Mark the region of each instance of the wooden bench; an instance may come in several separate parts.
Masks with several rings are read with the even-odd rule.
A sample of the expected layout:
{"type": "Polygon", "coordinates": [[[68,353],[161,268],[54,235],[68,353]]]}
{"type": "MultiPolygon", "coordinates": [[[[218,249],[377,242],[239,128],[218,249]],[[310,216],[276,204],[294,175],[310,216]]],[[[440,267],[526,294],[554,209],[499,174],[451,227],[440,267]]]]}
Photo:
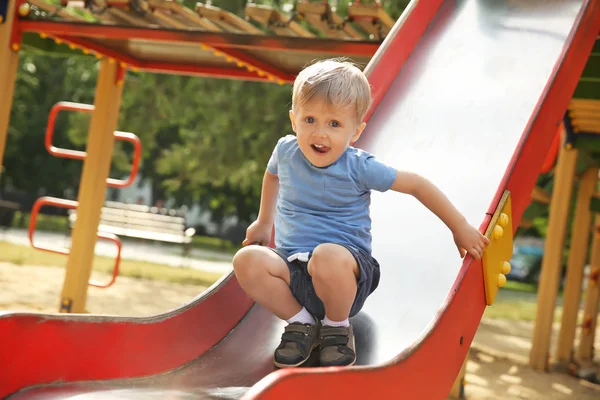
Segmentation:
{"type": "MultiPolygon", "coordinates": [[[[126,237],[170,243],[183,244],[185,252],[189,251],[195,229],[186,227],[184,215],[174,210],[161,209],[147,206],[107,201],[102,209],[98,231],[111,233],[121,237],[126,237]]],[[[69,225],[72,230],[77,219],[77,210],[69,210],[69,225]]]]}

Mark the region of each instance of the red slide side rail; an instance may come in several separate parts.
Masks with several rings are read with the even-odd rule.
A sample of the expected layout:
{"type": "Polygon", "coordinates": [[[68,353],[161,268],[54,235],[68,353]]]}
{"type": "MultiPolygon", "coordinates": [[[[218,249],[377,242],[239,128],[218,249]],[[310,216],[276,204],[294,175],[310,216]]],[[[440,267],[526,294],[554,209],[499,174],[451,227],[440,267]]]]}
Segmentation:
{"type": "MultiPolygon", "coordinates": [[[[410,347],[388,364],[375,367],[349,368],[344,367],[284,369],[270,374],[251,388],[242,399],[274,400],[284,398],[288,400],[305,399],[307,388],[325,398],[345,397],[364,398],[445,399],[465,358],[485,308],[485,297],[481,262],[476,262],[469,258],[463,265],[446,301],[439,310],[438,317],[427,332],[410,347]],[[448,347],[448,337],[464,337],[460,347],[448,347]]],[[[520,143],[495,197],[490,206],[490,215],[485,216],[480,228],[485,229],[503,192],[508,189],[512,194],[513,227],[516,231],[523,212],[530,202],[530,194],[554,138],[547,134],[559,126],[597,36],[600,23],[600,2],[585,6],[576,31],[572,32],[560,62],[556,65],[552,74],[555,78],[549,81],[527,126],[520,143]]]]}
{"type": "MultiPolygon", "coordinates": [[[[45,146],[48,152],[52,155],[58,157],[80,160],[84,160],[87,155],[86,152],[55,147],[53,144],[54,128],[57,116],[60,111],[73,111],[91,113],[96,108],[92,105],[64,101],[58,103],[53,106],[50,112],[45,137],[45,146]]],[[[133,183],[137,175],[141,158],[141,140],[133,133],[117,131],[114,134],[115,139],[132,143],[134,147],[134,153],[131,172],[127,180],[122,180],[111,178],[107,179],[108,186],[120,188],[127,187],[133,183]]]]}
{"type": "MultiPolygon", "coordinates": [[[[254,303],[244,292],[233,277],[203,296],[200,303],[187,306],[166,317],[162,315],[149,323],[136,323],[107,320],[103,324],[62,316],[54,321],[44,317],[45,324],[40,324],[40,317],[32,316],[13,318],[0,324],[5,331],[13,334],[7,348],[15,349],[14,353],[0,354],[0,361],[13,362],[7,376],[0,375],[0,398],[26,387],[61,380],[66,382],[126,378],[162,373],[187,363],[213,346],[229,333],[254,303]],[[82,348],[89,352],[89,342],[111,344],[94,348],[95,353],[85,355],[92,368],[80,368],[82,348]],[[40,353],[51,348],[51,362],[43,368],[30,368],[39,362],[40,353]],[[23,351],[23,343],[27,343],[27,351],[23,351]],[[36,339],[44,336],[43,342],[36,339]],[[180,330],[187,330],[183,336],[180,330]],[[218,318],[220,323],[212,323],[218,318]],[[146,351],[151,347],[156,351],[146,351]]],[[[399,29],[395,27],[386,40],[392,51],[378,50],[379,60],[375,62],[369,78],[374,88],[375,97],[369,116],[374,111],[444,0],[429,0],[425,2],[418,2],[407,14],[399,29]],[[392,41],[392,35],[398,40],[392,41]]],[[[268,376],[247,394],[246,398],[251,398],[262,390],[269,391],[266,387],[282,377],[276,373],[268,376]]],[[[479,275],[475,277],[481,292],[481,304],[485,304],[482,283],[483,279],[481,269],[475,268],[479,275]]],[[[293,393],[286,393],[279,398],[289,399],[306,397],[304,389],[293,393]]],[[[143,30],[145,35],[153,35],[152,31],[143,30]]],[[[423,376],[422,369],[414,372],[419,376],[423,376]]],[[[382,389],[391,382],[385,382],[378,388],[382,389]]],[[[337,48],[343,54],[348,49],[337,48]]],[[[272,393],[267,393],[264,398],[271,398],[272,393]]]]}
{"type": "MultiPolygon", "coordinates": [[[[68,200],[50,197],[42,197],[37,200],[32,208],[28,233],[30,242],[33,248],[44,251],[60,254],[67,255],[69,254],[69,250],[65,248],[51,247],[36,245],[34,241],[34,235],[38,215],[42,206],[51,206],[69,209],[77,209],[78,205],[77,201],[68,200]]],[[[113,242],[117,247],[117,253],[111,279],[107,282],[103,282],[92,280],[89,281],[89,285],[100,288],[108,288],[115,282],[119,272],[119,267],[121,256],[122,243],[116,235],[103,232],[98,232],[98,236],[99,238],[113,242]]]]}

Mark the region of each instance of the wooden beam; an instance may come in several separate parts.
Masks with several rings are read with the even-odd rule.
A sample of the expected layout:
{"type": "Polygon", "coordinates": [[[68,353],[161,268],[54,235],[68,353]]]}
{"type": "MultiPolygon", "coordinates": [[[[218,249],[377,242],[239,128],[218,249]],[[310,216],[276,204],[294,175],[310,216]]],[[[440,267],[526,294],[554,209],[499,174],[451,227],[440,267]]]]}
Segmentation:
{"type": "Polygon", "coordinates": [[[186,7],[172,1],[158,0],[148,0],[149,5],[154,9],[154,15],[162,21],[166,21],[167,25],[178,27],[196,27],[213,32],[219,32],[222,30],[211,21],[201,17],[186,7]],[[169,11],[172,15],[168,15],[169,11]],[[173,21],[177,21],[178,25],[173,21]]]}
{"type": "Polygon", "coordinates": [[[592,219],[592,214],[590,210],[590,200],[594,194],[597,183],[599,168],[589,168],[583,175],[580,181],[578,193],[577,202],[572,230],[571,246],[567,265],[566,280],[563,298],[563,311],[559,335],[556,349],[555,360],[561,367],[567,367],[572,360],[579,307],[581,298],[583,271],[587,256],[592,219]]]}
{"type": "Polygon", "coordinates": [[[86,149],[87,155],[84,161],[78,198],[77,220],[72,233],[72,245],[67,264],[59,311],[66,313],[85,313],[88,283],[90,279],[98,226],[102,207],[105,199],[106,183],[109,174],[114,144],[114,132],[117,127],[123,84],[118,80],[121,72],[119,63],[105,59],[101,64],[97,82],[94,105],[95,109],[92,115],[86,149]]]}
{"type": "Polygon", "coordinates": [[[352,3],[348,8],[348,15],[349,19],[360,26],[367,32],[375,36],[376,38],[380,36],[382,38],[386,37],[396,22],[390,17],[380,5],[376,4],[372,4],[352,3]]]}
{"type": "Polygon", "coordinates": [[[328,37],[335,38],[358,39],[364,39],[364,36],[357,31],[350,23],[345,23],[344,19],[332,9],[328,3],[321,3],[301,2],[296,5],[296,10],[301,18],[305,19],[313,26],[328,37]]]}
{"type": "Polygon", "coordinates": [[[550,204],[551,200],[551,195],[538,186],[535,186],[532,191],[531,196],[532,201],[533,201],[544,204],[550,204]]]}
{"type": "Polygon", "coordinates": [[[453,399],[460,400],[465,398],[466,374],[466,368],[468,363],[469,357],[469,352],[467,352],[465,359],[452,387],[450,392],[449,397],[453,399]]]}
{"type": "Polygon", "coordinates": [[[309,37],[316,37],[314,35],[304,28],[290,17],[283,14],[271,7],[262,5],[257,5],[252,3],[248,3],[245,9],[245,13],[250,18],[261,24],[278,35],[309,37]]]}
{"type": "Polygon", "coordinates": [[[9,1],[6,13],[7,19],[0,24],[0,91],[2,98],[2,102],[0,102],[0,175],[2,172],[2,163],[8,134],[8,130],[13,99],[14,88],[16,80],[17,70],[19,59],[19,53],[20,43],[13,43],[12,40],[13,23],[14,23],[16,1],[9,1]]]}
{"type": "Polygon", "coordinates": [[[549,350],[560,274],[562,267],[562,261],[571,196],[575,175],[575,171],[578,154],[577,148],[568,149],[563,146],[559,153],[556,167],[555,184],[552,195],[548,225],[547,238],[545,242],[544,255],[539,284],[537,308],[529,362],[532,368],[536,370],[547,370],[549,366],[549,350]]]}
{"type": "Polygon", "coordinates": [[[204,18],[228,31],[250,33],[255,34],[264,35],[264,32],[247,21],[234,14],[209,4],[197,3],[195,9],[196,13],[201,17],[204,18]]]}
{"type": "Polygon", "coordinates": [[[571,110],[588,110],[600,112],[600,100],[584,99],[572,99],[569,104],[568,109],[571,110]]]}
{"type": "Polygon", "coordinates": [[[589,274],[583,314],[583,319],[581,332],[575,358],[578,364],[589,365],[593,362],[594,354],[594,342],[597,324],[597,319],[600,297],[600,282],[599,278],[600,272],[600,215],[597,214],[594,238],[590,263],[591,270],[589,274]]]}

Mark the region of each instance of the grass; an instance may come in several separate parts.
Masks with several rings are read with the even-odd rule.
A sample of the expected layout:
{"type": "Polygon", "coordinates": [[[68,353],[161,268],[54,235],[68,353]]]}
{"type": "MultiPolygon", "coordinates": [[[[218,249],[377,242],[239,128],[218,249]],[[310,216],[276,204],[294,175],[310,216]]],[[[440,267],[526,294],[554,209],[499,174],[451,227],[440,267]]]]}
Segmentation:
{"type": "Polygon", "coordinates": [[[487,307],[484,313],[484,317],[488,318],[507,319],[517,321],[531,321],[535,320],[536,308],[536,303],[533,303],[525,301],[497,301],[491,306],[487,307]]]}
{"type": "MultiPolygon", "coordinates": [[[[122,259],[119,268],[120,272],[119,275],[133,278],[142,279],[158,280],[162,281],[185,284],[208,286],[212,284],[223,275],[216,273],[187,268],[174,267],[146,262],[127,260],[122,259]]],[[[62,267],[66,267],[67,256],[47,252],[24,246],[4,242],[0,242],[0,261],[12,263],[18,265],[28,265],[62,267]]],[[[108,257],[98,256],[94,256],[93,269],[95,271],[111,274],[114,266],[114,259],[108,257]]]]}
{"type": "Polygon", "coordinates": [[[198,236],[192,236],[192,244],[193,248],[199,249],[210,250],[227,253],[233,255],[242,245],[236,246],[230,241],[214,237],[198,236]]]}
{"type": "MultiPolygon", "coordinates": [[[[491,306],[487,307],[484,313],[484,317],[488,318],[505,319],[516,321],[534,321],[536,317],[536,311],[537,305],[535,302],[519,301],[498,301],[491,306]]],[[[562,306],[557,306],[554,316],[554,322],[560,322],[562,317],[562,306]]]]}
{"type": "Polygon", "coordinates": [[[507,281],[505,285],[499,290],[506,291],[511,291],[527,293],[537,293],[537,287],[535,284],[512,281],[507,281]]]}
{"type": "MultiPolygon", "coordinates": [[[[536,317],[537,303],[537,286],[533,284],[510,281],[507,281],[506,285],[500,289],[493,305],[487,307],[484,313],[484,317],[489,318],[507,319],[515,321],[534,321],[536,317]]],[[[556,310],[554,317],[554,322],[560,322],[562,315],[562,307],[557,300],[556,310]]],[[[559,299],[562,295],[562,291],[558,293],[559,299]]]]}

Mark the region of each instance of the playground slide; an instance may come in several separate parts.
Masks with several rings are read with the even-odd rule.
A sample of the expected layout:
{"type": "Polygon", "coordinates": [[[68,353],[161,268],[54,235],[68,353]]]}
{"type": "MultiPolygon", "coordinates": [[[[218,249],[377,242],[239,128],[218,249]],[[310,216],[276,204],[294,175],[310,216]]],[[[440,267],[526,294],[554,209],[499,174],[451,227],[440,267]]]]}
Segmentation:
{"type": "MultiPolygon", "coordinates": [[[[353,319],[358,349],[357,366],[349,368],[302,368],[273,371],[272,356],[284,324],[256,305],[241,291],[232,275],[228,275],[197,299],[171,312],[147,318],[122,318],[74,315],[0,314],[0,397],[62,399],[93,392],[95,398],[219,398],[304,399],[308,392],[320,398],[376,398],[445,399],[460,368],[486,306],[481,263],[459,257],[448,229],[413,198],[390,192],[374,194],[372,204],[374,251],[382,266],[381,286],[368,301],[364,310],[353,319]]],[[[424,174],[441,187],[472,224],[486,228],[502,194],[508,190],[512,195],[513,228],[527,205],[534,183],[600,28],[599,2],[580,0],[512,2],[507,0],[421,1],[412,3],[367,69],[374,86],[377,105],[359,145],[399,168],[405,168],[424,174]]]]}

